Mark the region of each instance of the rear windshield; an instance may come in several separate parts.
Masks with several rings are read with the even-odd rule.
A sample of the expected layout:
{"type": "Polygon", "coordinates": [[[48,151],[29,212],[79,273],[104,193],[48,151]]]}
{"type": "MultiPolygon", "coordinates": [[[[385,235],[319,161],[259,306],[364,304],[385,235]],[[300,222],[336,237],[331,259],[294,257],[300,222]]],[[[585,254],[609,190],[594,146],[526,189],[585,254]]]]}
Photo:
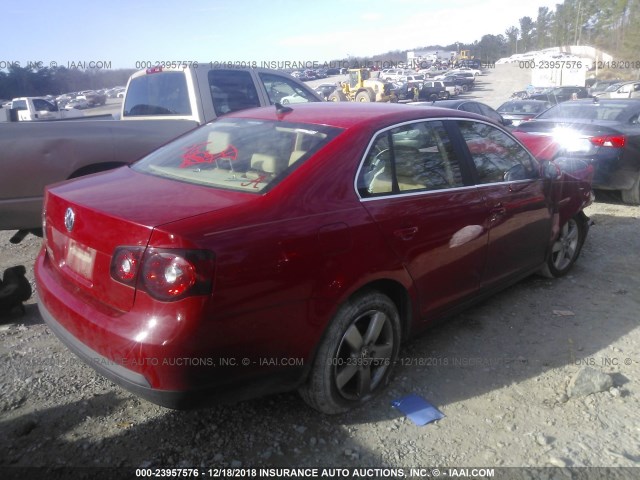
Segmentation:
{"type": "Polygon", "coordinates": [[[192,115],[185,74],[181,72],[157,72],[133,78],[129,84],[125,100],[124,117],[154,115],[192,115]]]}
{"type": "Polygon", "coordinates": [[[539,113],[543,111],[548,108],[548,103],[534,103],[530,102],[522,103],[507,102],[498,108],[498,113],[511,113],[522,114],[539,113]]]}
{"type": "Polygon", "coordinates": [[[250,192],[261,192],[284,178],[299,165],[334,138],[342,130],[332,127],[282,122],[245,119],[221,119],[200,128],[159,149],[131,166],[136,171],[196,184],[220,188],[250,192]]]}
{"type": "Polygon", "coordinates": [[[564,118],[569,119],[596,120],[623,121],[624,113],[628,106],[624,104],[605,104],[563,102],[551,108],[537,117],[539,119],[553,119],[564,118]]]}

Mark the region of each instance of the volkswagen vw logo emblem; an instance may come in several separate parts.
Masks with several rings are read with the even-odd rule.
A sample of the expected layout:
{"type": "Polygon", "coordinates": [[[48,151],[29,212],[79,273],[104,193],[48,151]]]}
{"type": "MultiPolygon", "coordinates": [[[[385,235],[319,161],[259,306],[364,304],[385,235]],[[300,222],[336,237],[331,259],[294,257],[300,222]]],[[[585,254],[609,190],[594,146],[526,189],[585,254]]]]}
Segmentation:
{"type": "Polygon", "coordinates": [[[73,230],[75,219],[75,213],[72,208],[67,208],[64,218],[64,223],[67,230],[67,231],[71,232],[73,230]]]}

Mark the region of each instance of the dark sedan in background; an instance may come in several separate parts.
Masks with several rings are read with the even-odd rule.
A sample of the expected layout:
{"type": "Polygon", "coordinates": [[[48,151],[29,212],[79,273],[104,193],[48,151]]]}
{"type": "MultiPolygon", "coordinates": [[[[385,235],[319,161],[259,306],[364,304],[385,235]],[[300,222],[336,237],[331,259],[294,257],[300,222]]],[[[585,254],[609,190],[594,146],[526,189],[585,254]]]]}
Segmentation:
{"type": "Polygon", "coordinates": [[[631,204],[640,204],[640,99],[585,99],[564,103],[554,106],[531,121],[520,124],[518,131],[553,136],[562,147],[567,156],[583,159],[593,164],[595,168],[593,183],[594,189],[621,190],[623,202],[631,204]]]}
{"type": "Polygon", "coordinates": [[[532,119],[552,106],[550,102],[538,100],[511,100],[502,104],[496,111],[506,120],[510,120],[513,126],[518,126],[523,122],[532,119]]]}
{"type": "Polygon", "coordinates": [[[506,126],[510,126],[512,121],[506,119],[499,113],[491,107],[483,103],[472,100],[464,99],[458,100],[448,100],[438,101],[435,105],[431,102],[413,102],[406,105],[419,106],[436,106],[442,108],[447,108],[476,114],[484,116],[501,125],[506,126]]]}
{"type": "Polygon", "coordinates": [[[531,95],[528,99],[535,100],[540,100],[549,102],[553,104],[557,104],[565,101],[572,100],[575,93],[576,99],[590,98],[590,96],[586,88],[577,86],[562,86],[560,87],[554,88],[542,93],[531,95]]]}

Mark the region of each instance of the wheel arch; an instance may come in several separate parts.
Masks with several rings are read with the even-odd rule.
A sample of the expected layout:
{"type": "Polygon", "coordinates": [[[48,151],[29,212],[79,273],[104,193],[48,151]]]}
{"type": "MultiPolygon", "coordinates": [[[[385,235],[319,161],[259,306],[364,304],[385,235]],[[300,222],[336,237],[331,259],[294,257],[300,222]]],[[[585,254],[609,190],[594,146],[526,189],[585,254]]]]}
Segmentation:
{"type": "Polygon", "coordinates": [[[77,178],[83,176],[95,173],[111,170],[128,164],[120,162],[104,162],[102,163],[97,163],[84,166],[74,171],[68,178],[69,179],[77,178]]]}
{"type": "MultiPolygon", "coordinates": [[[[387,278],[382,278],[368,282],[354,290],[340,301],[334,298],[331,318],[322,327],[322,331],[313,348],[308,362],[305,362],[305,368],[298,380],[298,390],[304,400],[313,408],[326,413],[339,413],[343,412],[344,403],[336,408],[332,393],[336,387],[333,383],[329,383],[322,369],[327,368],[324,362],[328,354],[332,357],[335,353],[334,348],[340,348],[340,342],[326,341],[335,337],[336,330],[342,331],[345,318],[353,318],[344,314],[344,310],[352,312],[360,307],[368,294],[375,295],[380,302],[382,294],[394,305],[398,312],[399,325],[391,328],[399,332],[399,341],[394,348],[396,354],[390,354],[389,358],[396,358],[404,340],[410,330],[410,326],[413,315],[411,294],[400,281],[387,278]]],[[[393,368],[393,364],[387,364],[391,367],[383,375],[387,378],[382,381],[382,390],[387,385],[393,368]]]]}
{"type": "Polygon", "coordinates": [[[343,297],[332,300],[332,311],[330,315],[330,319],[321,327],[321,332],[311,353],[311,362],[315,361],[318,348],[324,339],[330,326],[339,310],[344,304],[359,296],[371,292],[379,292],[389,297],[396,307],[400,318],[401,334],[401,342],[405,341],[412,330],[413,321],[415,317],[414,300],[413,295],[402,282],[396,279],[388,278],[381,278],[371,280],[353,289],[343,297]]]}
{"type": "Polygon", "coordinates": [[[350,295],[349,299],[357,295],[365,294],[370,291],[376,291],[388,296],[395,305],[399,313],[401,328],[401,340],[404,341],[410,332],[414,314],[411,297],[407,289],[398,281],[390,279],[379,279],[364,285],[350,295]]]}

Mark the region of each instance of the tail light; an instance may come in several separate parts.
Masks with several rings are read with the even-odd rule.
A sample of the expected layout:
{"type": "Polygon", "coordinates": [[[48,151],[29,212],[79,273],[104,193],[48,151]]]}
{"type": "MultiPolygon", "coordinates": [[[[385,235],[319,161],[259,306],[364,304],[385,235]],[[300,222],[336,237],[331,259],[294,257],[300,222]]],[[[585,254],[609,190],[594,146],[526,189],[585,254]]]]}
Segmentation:
{"type": "Polygon", "coordinates": [[[116,248],[113,255],[110,270],[111,276],[114,280],[146,292],[153,297],[162,301],[171,301],[197,295],[206,295],[211,292],[214,264],[214,253],[203,250],[163,249],[151,248],[123,246],[116,248]]]}
{"type": "Polygon", "coordinates": [[[623,148],[626,142],[626,137],[623,135],[606,135],[604,136],[596,136],[589,139],[591,143],[595,145],[600,147],[604,147],[623,148]]]}
{"type": "Polygon", "coordinates": [[[117,281],[126,285],[135,286],[137,275],[144,250],[144,247],[118,247],[114,252],[110,269],[111,277],[117,281]]]}

